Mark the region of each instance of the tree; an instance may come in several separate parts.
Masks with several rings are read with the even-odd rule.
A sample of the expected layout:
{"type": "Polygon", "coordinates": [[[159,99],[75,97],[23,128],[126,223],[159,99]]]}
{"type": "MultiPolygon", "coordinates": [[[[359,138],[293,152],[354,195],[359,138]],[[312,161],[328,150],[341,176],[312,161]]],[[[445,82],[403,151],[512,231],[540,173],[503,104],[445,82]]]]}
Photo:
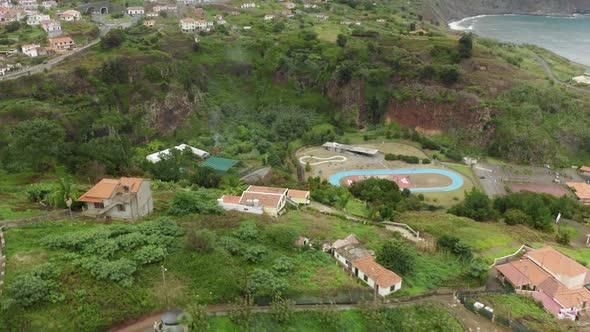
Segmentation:
{"type": "Polygon", "coordinates": [[[398,239],[394,239],[387,242],[377,251],[377,262],[389,269],[399,274],[406,275],[413,272],[415,268],[417,252],[416,252],[415,248],[398,239]]]}
{"type": "Polygon", "coordinates": [[[480,259],[482,258],[477,258],[472,261],[469,267],[467,272],[468,276],[472,278],[481,282],[483,282],[487,279],[489,268],[489,267],[485,262],[480,259]]]}
{"type": "Polygon", "coordinates": [[[124,41],[125,39],[125,32],[121,29],[111,29],[101,40],[100,45],[103,50],[107,50],[119,47],[124,41]]]}
{"type": "Polygon", "coordinates": [[[180,316],[180,323],[188,328],[188,331],[207,331],[210,327],[210,323],[206,306],[197,304],[192,306],[187,310],[180,316]]]}
{"type": "Polygon", "coordinates": [[[249,275],[248,282],[248,292],[252,295],[278,295],[288,287],[287,282],[270,271],[265,269],[256,269],[249,275]]]}
{"type": "Polygon", "coordinates": [[[271,314],[274,320],[282,324],[287,323],[293,318],[293,308],[295,304],[294,300],[284,299],[277,294],[273,299],[272,304],[271,302],[270,308],[271,314]]]}
{"type": "Polygon", "coordinates": [[[346,35],[342,34],[338,34],[337,37],[337,45],[343,48],[346,46],[348,39],[346,35]]]}
{"type": "Polygon", "coordinates": [[[70,198],[74,201],[77,199],[75,192],[76,190],[70,178],[60,178],[54,188],[48,196],[48,200],[53,207],[59,208],[63,208],[67,207],[66,200],[70,198]]]}
{"type": "Polygon", "coordinates": [[[473,38],[471,33],[464,33],[461,37],[458,42],[459,52],[460,57],[463,58],[468,59],[466,58],[471,58],[472,54],[473,44],[473,38]]]}
{"type": "Polygon", "coordinates": [[[449,212],[456,215],[470,218],[479,221],[493,220],[496,216],[496,211],[492,207],[491,201],[486,194],[473,187],[473,189],[465,194],[465,198],[463,202],[452,207],[449,212]]]}
{"type": "Polygon", "coordinates": [[[9,154],[12,160],[26,168],[32,168],[36,170],[41,170],[45,167],[54,163],[62,150],[65,138],[65,132],[61,126],[54,122],[49,120],[39,118],[22,122],[17,126],[13,134],[9,150],[9,154]]]}
{"type": "Polygon", "coordinates": [[[105,61],[100,71],[101,77],[104,82],[108,84],[113,84],[118,83],[123,84],[127,83],[129,79],[128,75],[128,67],[124,60],[120,58],[113,58],[105,61]]]}
{"type": "Polygon", "coordinates": [[[20,27],[20,22],[16,21],[13,22],[6,26],[6,32],[8,32],[8,33],[17,31],[20,27]]]}
{"type": "Polygon", "coordinates": [[[504,222],[509,225],[524,224],[530,224],[531,220],[530,216],[518,209],[511,208],[511,209],[506,210],[506,212],[504,212],[504,222]]]}

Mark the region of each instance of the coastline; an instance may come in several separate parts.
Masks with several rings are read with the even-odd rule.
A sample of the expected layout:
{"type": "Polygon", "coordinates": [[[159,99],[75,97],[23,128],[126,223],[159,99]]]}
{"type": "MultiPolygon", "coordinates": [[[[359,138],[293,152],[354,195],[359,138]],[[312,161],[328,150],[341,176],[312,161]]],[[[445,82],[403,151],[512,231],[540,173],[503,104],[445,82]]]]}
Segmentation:
{"type": "Polygon", "coordinates": [[[472,29],[459,28],[460,24],[469,20],[479,18],[485,17],[500,16],[531,16],[536,17],[559,18],[575,18],[581,16],[590,16],[590,14],[581,14],[577,13],[571,14],[533,14],[529,13],[525,14],[515,13],[508,13],[504,14],[483,14],[472,16],[465,17],[458,20],[454,20],[447,23],[448,28],[453,31],[464,31],[472,29]]]}

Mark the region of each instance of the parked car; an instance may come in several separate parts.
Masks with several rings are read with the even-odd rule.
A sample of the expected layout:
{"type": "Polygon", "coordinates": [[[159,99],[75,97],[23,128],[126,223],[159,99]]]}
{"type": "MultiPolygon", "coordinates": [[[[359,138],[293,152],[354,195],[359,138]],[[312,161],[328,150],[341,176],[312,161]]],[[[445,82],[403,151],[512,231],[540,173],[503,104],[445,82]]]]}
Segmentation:
{"type": "Polygon", "coordinates": [[[179,309],[171,309],[162,314],[160,321],[154,323],[154,332],[188,332],[187,327],[180,324],[179,320],[179,316],[184,312],[179,309]]]}

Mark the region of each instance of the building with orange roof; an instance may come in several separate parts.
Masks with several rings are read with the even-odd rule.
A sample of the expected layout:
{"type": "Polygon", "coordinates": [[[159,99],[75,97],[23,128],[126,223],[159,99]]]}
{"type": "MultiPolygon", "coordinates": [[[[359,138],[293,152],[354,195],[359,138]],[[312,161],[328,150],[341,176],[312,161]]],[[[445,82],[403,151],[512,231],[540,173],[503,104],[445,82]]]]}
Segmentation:
{"type": "Polygon", "coordinates": [[[327,251],[331,253],[340,265],[345,268],[348,272],[361,280],[370,287],[375,289],[376,293],[384,297],[400,289],[402,285],[402,278],[394,272],[384,267],[375,261],[374,252],[370,250],[363,248],[357,238],[352,234],[343,239],[336,240],[327,251]]]}
{"type": "Polygon", "coordinates": [[[580,172],[583,174],[581,175],[590,176],[590,166],[581,166],[580,168],[580,172]]]}
{"type": "Polygon", "coordinates": [[[590,205],[590,185],[584,182],[566,182],[566,185],[571,188],[578,199],[583,203],[587,205],[590,205]]]}
{"type": "Polygon", "coordinates": [[[572,312],[576,313],[581,310],[587,310],[590,306],[590,290],[586,287],[590,282],[590,270],[566,255],[549,246],[530,251],[524,254],[519,260],[493,267],[498,277],[502,282],[509,284],[518,291],[524,291],[542,303],[545,309],[560,318],[567,318],[574,319],[572,312]]]}
{"type": "Polygon", "coordinates": [[[298,204],[310,205],[310,191],[289,189],[287,196],[289,199],[298,204]]]}
{"type": "Polygon", "coordinates": [[[153,210],[153,201],[150,186],[150,181],[142,178],[131,178],[123,177],[119,179],[111,179],[105,178],[100,181],[83,195],[76,200],[87,204],[83,211],[83,215],[99,218],[134,220],[150,214],[153,210]]]}
{"type": "Polygon", "coordinates": [[[294,205],[305,204],[309,204],[309,192],[304,193],[304,191],[296,190],[291,190],[287,188],[281,188],[258,186],[251,185],[240,196],[224,195],[218,199],[218,204],[226,210],[233,210],[243,212],[259,214],[265,214],[276,217],[283,213],[288,202],[294,205]],[[292,192],[296,200],[291,199],[288,194],[292,192]]]}
{"type": "Polygon", "coordinates": [[[51,47],[56,50],[69,50],[74,48],[75,47],[75,43],[71,37],[60,37],[58,38],[50,38],[48,39],[50,47],[51,47]]]}

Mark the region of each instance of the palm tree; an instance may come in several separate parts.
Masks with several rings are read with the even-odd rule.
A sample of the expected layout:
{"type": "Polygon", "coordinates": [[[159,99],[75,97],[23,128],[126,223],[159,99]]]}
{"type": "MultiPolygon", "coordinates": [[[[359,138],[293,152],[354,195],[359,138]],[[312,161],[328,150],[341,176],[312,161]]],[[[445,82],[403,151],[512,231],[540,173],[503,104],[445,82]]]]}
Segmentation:
{"type": "Polygon", "coordinates": [[[226,193],[233,195],[238,195],[242,193],[246,188],[246,184],[238,177],[235,175],[231,174],[226,176],[223,180],[222,187],[226,193]]]}
{"type": "Polygon", "coordinates": [[[60,178],[54,188],[54,189],[48,197],[48,201],[50,205],[56,208],[63,208],[67,207],[66,200],[70,197],[73,201],[77,198],[75,186],[70,178],[60,178]]]}

